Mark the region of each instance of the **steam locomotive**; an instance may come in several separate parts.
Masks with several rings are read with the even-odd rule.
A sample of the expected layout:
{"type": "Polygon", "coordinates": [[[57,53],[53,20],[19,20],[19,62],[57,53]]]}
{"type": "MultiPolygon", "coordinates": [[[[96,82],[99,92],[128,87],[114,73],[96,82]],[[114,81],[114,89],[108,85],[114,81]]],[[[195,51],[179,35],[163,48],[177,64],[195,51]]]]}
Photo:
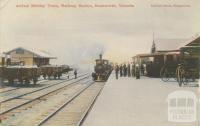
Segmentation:
{"type": "Polygon", "coordinates": [[[110,64],[108,60],[104,59],[102,59],[102,55],[100,53],[100,58],[95,60],[96,64],[94,68],[94,72],[92,74],[93,80],[99,82],[103,82],[107,81],[107,80],[109,77],[113,69],[112,65],[110,64]]]}

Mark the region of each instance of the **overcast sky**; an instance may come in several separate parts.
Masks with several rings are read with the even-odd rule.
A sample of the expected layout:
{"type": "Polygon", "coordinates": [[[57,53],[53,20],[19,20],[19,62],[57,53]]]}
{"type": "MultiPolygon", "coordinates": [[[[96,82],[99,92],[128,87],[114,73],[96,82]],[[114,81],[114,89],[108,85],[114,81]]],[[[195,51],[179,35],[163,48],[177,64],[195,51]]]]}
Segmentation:
{"type": "Polygon", "coordinates": [[[150,48],[152,43],[152,33],[155,32],[155,38],[189,38],[200,32],[200,0],[122,0],[97,0],[41,0],[17,0],[1,0],[0,21],[0,52],[20,46],[42,49],[48,51],[59,59],[54,62],[65,64],[87,64],[97,57],[100,52],[104,52],[104,57],[110,59],[115,62],[124,62],[130,60],[135,54],[140,53],[150,52],[150,48]],[[80,4],[116,4],[120,3],[125,4],[132,4],[136,7],[124,8],[57,8],[17,8],[16,5],[23,4],[63,4],[61,3],[80,4]],[[174,4],[191,6],[189,7],[151,7],[151,5],[172,5],[174,4]]]}

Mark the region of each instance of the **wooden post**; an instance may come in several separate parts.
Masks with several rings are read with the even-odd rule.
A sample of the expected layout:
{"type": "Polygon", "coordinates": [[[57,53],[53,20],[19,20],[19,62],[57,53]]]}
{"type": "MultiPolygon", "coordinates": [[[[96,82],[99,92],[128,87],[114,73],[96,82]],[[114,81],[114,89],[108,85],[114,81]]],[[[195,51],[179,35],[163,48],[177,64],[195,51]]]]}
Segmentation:
{"type": "Polygon", "coordinates": [[[1,58],[1,63],[2,63],[0,67],[0,87],[4,86],[3,85],[3,77],[2,79],[3,72],[3,68],[5,64],[5,57],[3,55],[1,58]]]}

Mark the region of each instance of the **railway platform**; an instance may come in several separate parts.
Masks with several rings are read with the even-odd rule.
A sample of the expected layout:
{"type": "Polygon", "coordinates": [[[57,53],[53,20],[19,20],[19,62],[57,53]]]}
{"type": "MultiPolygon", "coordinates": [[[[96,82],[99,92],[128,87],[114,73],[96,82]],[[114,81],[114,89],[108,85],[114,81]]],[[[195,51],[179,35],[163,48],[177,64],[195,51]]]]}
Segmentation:
{"type": "MultiPolygon", "coordinates": [[[[141,79],[137,79],[129,77],[121,77],[117,80],[115,79],[115,75],[111,74],[110,78],[109,78],[97,100],[84,122],[82,126],[200,126],[200,106],[199,102],[200,94],[200,88],[192,84],[188,86],[179,87],[177,83],[173,80],[168,82],[164,82],[159,78],[155,78],[141,77],[141,79]]],[[[198,80],[196,83],[198,84],[198,80]]]]}

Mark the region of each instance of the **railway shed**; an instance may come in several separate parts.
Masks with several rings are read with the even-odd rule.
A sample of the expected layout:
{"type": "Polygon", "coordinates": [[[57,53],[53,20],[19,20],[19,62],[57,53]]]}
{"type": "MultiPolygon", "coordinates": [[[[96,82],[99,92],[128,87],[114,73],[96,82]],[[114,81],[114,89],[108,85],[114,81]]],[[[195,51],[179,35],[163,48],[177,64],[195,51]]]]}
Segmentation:
{"type": "Polygon", "coordinates": [[[49,53],[45,51],[33,49],[30,49],[22,47],[18,47],[18,48],[13,49],[9,51],[5,52],[6,56],[10,58],[11,62],[11,64],[16,65],[26,65],[31,66],[35,65],[39,66],[44,65],[49,65],[50,63],[50,59],[55,59],[57,58],[53,56],[49,53]]]}

